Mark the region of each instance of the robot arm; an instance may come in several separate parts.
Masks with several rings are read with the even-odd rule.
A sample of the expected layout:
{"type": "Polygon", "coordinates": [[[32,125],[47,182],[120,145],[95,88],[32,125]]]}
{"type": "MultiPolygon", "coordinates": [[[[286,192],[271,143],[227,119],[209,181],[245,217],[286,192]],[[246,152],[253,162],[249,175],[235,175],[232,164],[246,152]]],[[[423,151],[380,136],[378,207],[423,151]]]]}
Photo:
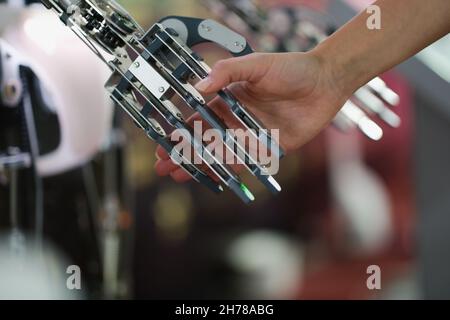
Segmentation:
{"type": "MultiPolygon", "coordinates": [[[[214,21],[180,17],[168,17],[155,24],[146,33],[125,10],[112,0],[43,0],[44,5],[57,13],[63,23],[75,32],[80,39],[110,68],[112,75],[106,84],[106,88],[113,100],[125,110],[138,126],[144,130],[151,139],[162,146],[177,163],[197,181],[217,192],[222,190],[222,186],[209,177],[205,172],[179,152],[155,116],[163,118],[165,123],[175,129],[179,129],[198,155],[223,185],[228,187],[246,203],[253,201],[254,197],[238,175],[221,159],[211,152],[205,144],[197,138],[192,129],[186,122],[183,114],[171,99],[179,97],[188,108],[198,113],[219,133],[223,143],[255,177],[273,193],[277,193],[282,189],[265,167],[256,161],[236,137],[231,137],[227,133],[227,128],[220,118],[208,107],[204,99],[192,84],[193,80],[206,78],[211,69],[191,47],[201,42],[211,42],[224,48],[234,55],[248,54],[252,51],[245,38],[214,21]]],[[[277,143],[263,126],[226,88],[217,93],[244,127],[275,156],[279,158],[283,156],[283,152],[277,143]]]]}

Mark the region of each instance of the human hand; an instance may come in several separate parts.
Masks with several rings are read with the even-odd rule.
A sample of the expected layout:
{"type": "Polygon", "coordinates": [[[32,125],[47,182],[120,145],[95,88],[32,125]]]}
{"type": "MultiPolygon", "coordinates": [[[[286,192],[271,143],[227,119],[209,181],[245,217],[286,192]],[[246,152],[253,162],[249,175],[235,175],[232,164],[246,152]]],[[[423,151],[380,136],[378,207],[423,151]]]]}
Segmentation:
{"type": "MultiPolygon", "coordinates": [[[[315,136],[328,124],[354,91],[378,75],[415,54],[428,45],[450,32],[450,2],[446,0],[430,0],[425,4],[420,0],[401,1],[389,0],[379,0],[374,3],[383,11],[383,28],[373,30],[366,25],[370,16],[365,10],[309,53],[256,54],[221,61],[215,65],[209,78],[199,83],[198,90],[205,94],[209,94],[229,85],[235,96],[270,129],[280,129],[280,145],[288,153],[297,149],[315,136]]],[[[190,179],[185,173],[170,161],[167,154],[159,147],[157,154],[156,172],[160,175],[170,175],[177,181],[181,182],[190,179]]],[[[216,98],[209,104],[231,129],[238,124],[226,106],[216,98]]],[[[199,117],[194,115],[193,120],[199,117]]]]}
{"type": "MultiPolygon", "coordinates": [[[[286,153],[294,151],[313,138],[331,121],[350,95],[341,90],[334,78],[331,68],[312,52],[308,53],[291,53],[269,54],[256,53],[247,56],[219,61],[212,70],[210,76],[197,84],[196,88],[205,95],[212,94],[227,86],[241,103],[247,107],[268,129],[280,129],[280,145],[286,153]]],[[[182,182],[189,180],[189,176],[171,161],[167,153],[160,146],[157,150],[158,161],[155,165],[156,173],[162,176],[171,175],[175,181],[182,182]]],[[[209,105],[224,121],[230,128],[240,127],[239,122],[219,98],[215,98],[209,105]]],[[[199,119],[196,114],[189,120],[199,119]]]]}

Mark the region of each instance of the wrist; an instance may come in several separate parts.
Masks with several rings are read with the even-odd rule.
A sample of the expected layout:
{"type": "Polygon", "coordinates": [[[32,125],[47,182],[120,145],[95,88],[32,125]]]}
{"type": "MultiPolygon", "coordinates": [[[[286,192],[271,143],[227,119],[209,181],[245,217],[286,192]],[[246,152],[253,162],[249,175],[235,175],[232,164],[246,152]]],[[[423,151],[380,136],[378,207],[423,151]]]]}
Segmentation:
{"type": "Polygon", "coordinates": [[[358,79],[356,65],[354,68],[348,67],[350,63],[344,61],[336,52],[331,48],[329,48],[325,45],[320,45],[310,52],[318,61],[323,73],[329,84],[343,99],[347,100],[360,86],[357,79],[358,79]]]}
{"type": "Polygon", "coordinates": [[[334,101],[333,106],[339,108],[333,111],[337,112],[358,88],[351,74],[351,70],[346,70],[345,64],[340,62],[337,58],[329,53],[334,51],[320,45],[308,53],[315,58],[319,65],[320,81],[323,93],[328,95],[334,101]]]}

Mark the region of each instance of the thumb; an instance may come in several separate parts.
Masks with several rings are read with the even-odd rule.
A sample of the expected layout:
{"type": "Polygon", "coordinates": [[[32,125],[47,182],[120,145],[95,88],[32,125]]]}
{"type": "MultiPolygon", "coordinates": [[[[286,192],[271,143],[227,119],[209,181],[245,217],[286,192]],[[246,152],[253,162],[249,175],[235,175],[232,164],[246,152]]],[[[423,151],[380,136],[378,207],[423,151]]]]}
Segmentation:
{"type": "Polygon", "coordinates": [[[196,89],[207,94],[219,91],[234,82],[246,81],[251,82],[258,82],[266,73],[271,64],[270,54],[266,54],[254,53],[249,55],[241,57],[227,59],[218,61],[214,66],[209,76],[196,84],[196,89]]]}

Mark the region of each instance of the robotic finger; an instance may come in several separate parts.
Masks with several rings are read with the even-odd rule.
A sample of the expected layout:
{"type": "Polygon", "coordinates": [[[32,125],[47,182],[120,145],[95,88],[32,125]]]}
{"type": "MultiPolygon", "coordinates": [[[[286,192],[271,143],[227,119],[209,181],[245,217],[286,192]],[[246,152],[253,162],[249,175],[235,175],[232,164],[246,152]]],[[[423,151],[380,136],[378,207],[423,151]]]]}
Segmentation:
{"type": "MultiPolygon", "coordinates": [[[[133,116],[137,119],[140,119],[138,126],[148,133],[147,135],[166,150],[169,155],[172,155],[175,145],[167,136],[162,127],[154,118],[144,118],[137,114],[133,116]]],[[[221,185],[217,183],[210,177],[195,165],[189,164],[185,161],[178,162],[182,168],[196,181],[205,185],[212,191],[219,194],[223,189],[221,185]]],[[[125,97],[115,88],[110,97],[127,112],[133,109],[125,97]]],[[[178,154],[180,158],[184,155],[178,154]]]]}
{"type": "MultiPolygon", "coordinates": [[[[237,174],[201,141],[191,127],[185,122],[183,113],[172,101],[172,97],[180,97],[183,102],[194,111],[198,112],[211,126],[219,132],[223,143],[255,177],[257,177],[272,193],[277,193],[282,189],[263,165],[234,137],[227,134],[227,128],[219,116],[210,109],[201,95],[193,86],[192,80],[205,78],[210,70],[201,57],[190,49],[199,42],[213,42],[222,46],[235,55],[250,53],[251,49],[244,38],[213,21],[179,17],[172,17],[163,20],[172,22],[171,26],[157,23],[146,33],[125,10],[112,0],[42,0],[46,7],[54,10],[64,24],[71,28],[96,55],[109,66],[112,75],[105,86],[112,99],[125,110],[138,126],[144,130],[150,138],[163,147],[184,170],[196,180],[215,192],[221,192],[223,188],[181,152],[153,116],[155,112],[175,130],[179,130],[200,159],[217,177],[224,184],[246,203],[253,201],[254,197],[237,174]]],[[[268,149],[279,158],[283,153],[276,142],[257,120],[231,93],[225,89],[217,94],[222,97],[232,112],[251,133],[260,141],[265,141],[268,149]]]]}
{"type": "MultiPolygon", "coordinates": [[[[155,110],[170,124],[181,132],[200,158],[220,180],[238,195],[246,204],[254,199],[248,196],[242,189],[246,188],[232,170],[213,155],[209,149],[200,141],[195,136],[191,129],[184,121],[181,114],[172,104],[171,109],[166,108],[158,99],[141,91],[137,91],[139,88],[136,82],[130,74],[126,75],[117,70],[108,81],[106,87],[115,101],[117,101],[134,120],[138,126],[146,131],[147,135],[159,144],[173,157],[175,145],[165,133],[161,125],[149,116],[151,111],[155,110]],[[237,188],[236,185],[240,186],[242,183],[243,188],[237,188]],[[145,101],[142,106],[141,100],[145,101]]],[[[202,171],[192,164],[192,160],[187,158],[183,155],[180,160],[178,151],[176,151],[177,158],[173,160],[180,164],[182,168],[198,182],[203,183],[210,189],[217,193],[221,191],[222,187],[216,183],[202,171]]]]}

